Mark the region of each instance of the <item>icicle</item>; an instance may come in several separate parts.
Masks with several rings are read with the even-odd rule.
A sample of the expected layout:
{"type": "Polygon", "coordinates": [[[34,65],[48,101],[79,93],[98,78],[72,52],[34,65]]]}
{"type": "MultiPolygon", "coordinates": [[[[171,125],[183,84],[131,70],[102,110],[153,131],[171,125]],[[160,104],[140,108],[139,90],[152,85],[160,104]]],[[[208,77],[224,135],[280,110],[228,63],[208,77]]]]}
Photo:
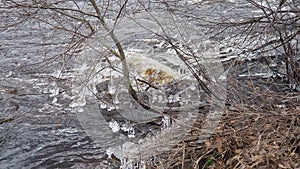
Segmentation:
{"type": "Polygon", "coordinates": [[[134,144],[135,143],[127,142],[123,144],[121,148],[122,153],[121,157],[117,157],[121,160],[121,164],[120,168],[123,169],[133,169],[135,168],[134,161],[126,156],[127,155],[127,151],[131,149],[134,144]]]}
{"type": "Polygon", "coordinates": [[[164,116],[162,119],[163,124],[163,128],[166,128],[170,126],[171,122],[169,117],[168,116],[164,116]]]}
{"type": "Polygon", "coordinates": [[[110,84],[109,86],[108,84],[109,94],[111,94],[112,95],[116,93],[116,86],[114,84],[110,84]]]}
{"type": "Polygon", "coordinates": [[[120,102],[118,97],[114,97],[113,103],[115,104],[119,104],[120,102]]]}

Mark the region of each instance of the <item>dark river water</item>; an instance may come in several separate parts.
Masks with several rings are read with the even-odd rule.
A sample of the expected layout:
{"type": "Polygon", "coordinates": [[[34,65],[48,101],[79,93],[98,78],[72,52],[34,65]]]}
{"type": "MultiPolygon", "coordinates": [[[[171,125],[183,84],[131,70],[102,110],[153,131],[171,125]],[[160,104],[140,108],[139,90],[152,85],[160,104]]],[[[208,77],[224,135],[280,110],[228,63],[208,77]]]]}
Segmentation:
{"type": "MultiPolygon", "coordinates": [[[[83,58],[79,59],[82,53],[75,51],[71,51],[65,52],[67,47],[73,39],[72,33],[58,29],[54,29],[50,26],[36,19],[26,19],[25,11],[12,10],[5,8],[1,8],[5,6],[5,2],[0,2],[0,134],[0,168],[6,169],[33,168],[119,168],[119,166],[108,161],[106,152],[109,147],[115,144],[119,144],[118,141],[111,141],[116,137],[108,127],[108,123],[103,119],[99,105],[93,97],[88,98],[81,108],[70,107],[69,105],[72,101],[72,96],[76,79],[72,73],[72,70],[82,63],[83,58]],[[84,115],[77,113],[85,111],[84,115]],[[90,126],[94,127],[89,131],[90,126]]],[[[217,13],[234,11],[237,14],[245,12],[242,2],[236,2],[235,7],[238,6],[242,9],[235,9],[234,6],[229,7],[221,3],[212,4],[208,3],[206,7],[200,8],[205,10],[195,10],[195,13],[200,12],[217,17],[217,13]]],[[[125,35],[123,39],[134,39],[136,36],[132,33],[138,32],[141,37],[144,32],[129,26],[118,33],[125,35]],[[126,34],[126,31],[130,31],[130,35],[126,34]]],[[[136,42],[126,44],[128,48],[142,50],[149,50],[136,42]]],[[[203,35],[200,33],[195,33],[195,37],[203,35]]],[[[200,23],[191,21],[194,26],[200,23]]],[[[81,5],[84,5],[84,1],[79,1],[81,5]]],[[[179,3],[185,4],[184,0],[179,3]]],[[[41,18],[48,18],[44,16],[41,18]]]]}
{"type": "Polygon", "coordinates": [[[70,100],[64,95],[70,95],[71,85],[70,79],[59,78],[54,74],[63,67],[67,68],[71,68],[73,64],[63,65],[61,58],[65,53],[65,45],[69,44],[70,38],[64,31],[52,29],[46,24],[33,19],[26,20],[21,11],[9,9],[4,8],[5,2],[1,1],[0,8],[0,74],[0,141],[0,169],[38,168],[114,168],[113,164],[108,164],[103,143],[98,143],[90,138],[82,128],[75,111],[68,106],[70,100]],[[17,22],[21,23],[14,25],[17,22]]]}

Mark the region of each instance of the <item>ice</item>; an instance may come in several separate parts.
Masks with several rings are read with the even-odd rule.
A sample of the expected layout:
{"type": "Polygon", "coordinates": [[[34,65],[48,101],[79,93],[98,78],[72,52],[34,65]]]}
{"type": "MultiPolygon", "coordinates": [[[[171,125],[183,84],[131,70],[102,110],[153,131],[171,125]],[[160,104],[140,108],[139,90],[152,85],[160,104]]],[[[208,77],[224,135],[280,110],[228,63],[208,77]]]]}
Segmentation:
{"type": "Polygon", "coordinates": [[[271,72],[265,72],[267,73],[262,72],[261,73],[249,74],[240,74],[239,77],[251,77],[252,76],[257,77],[268,78],[273,76],[273,73],[271,72]]]}
{"type": "Polygon", "coordinates": [[[226,80],[227,78],[228,77],[224,74],[220,75],[222,76],[219,76],[219,80],[226,80]]]}
{"type": "Polygon", "coordinates": [[[78,131],[78,129],[69,127],[70,128],[58,129],[58,132],[67,133],[74,134],[72,133],[77,133],[78,131]]]}
{"type": "Polygon", "coordinates": [[[169,150],[170,146],[171,146],[177,143],[176,138],[177,138],[186,134],[182,131],[187,127],[191,127],[188,124],[196,119],[194,115],[189,116],[182,118],[182,124],[171,125],[170,118],[166,116],[162,119],[164,125],[164,129],[159,133],[153,137],[146,138],[138,141],[138,144],[131,142],[126,142],[119,146],[111,147],[106,151],[109,157],[113,154],[119,159],[121,160],[121,168],[128,169],[141,168],[145,168],[146,163],[144,159],[155,158],[155,154],[159,152],[163,152],[169,150]]]}
{"type": "Polygon", "coordinates": [[[129,151],[135,146],[135,144],[130,142],[125,142],[124,144],[119,147],[115,148],[111,148],[107,149],[106,154],[107,152],[108,156],[112,156],[112,154],[113,154],[118,157],[121,161],[121,165],[120,168],[123,169],[134,169],[134,160],[128,158],[127,153],[129,151]],[[116,152],[120,152],[120,154],[118,153],[116,152]]]}
{"type": "Polygon", "coordinates": [[[113,104],[119,104],[120,102],[118,98],[119,97],[115,97],[113,102],[115,103],[113,104]]]}
{"type": "Polygon", "coordinates": [[[101,102],[100,103],[100,108],[103,109],[107,108],[107,105],[105,103],[101,102]]]}
{"type": "Polygon", "coordinates": [[[71,108],[77,107],[81,107],[86,105],[86,100],[85,96],[86,98],[85,92],[86,92],[85,90],[87,89],[83,89],[80,93],[78,93],[77,97],[73,99],[73,100],[69,105],[69,107],[73,107],[71,108]]]}
{"type": "Polygon", "coordinates": [[[130,138],[135,138],[135,131],[133,127],[129,124],[125,124],[127,123],[121,125],[123,126],[119,129],[123,130],[123,131],[128,133],[128,135],[126,135],[130,138]]]}
{"type": "Polygon", "coordinates": [[[77,108],[76,111],[80,113],[84,112],[84,109],[82,108],[77,108]]]}
{"type": "Polygon", "coordinates": [[[86,105],[86,102],[85,97],[83,97],[72,101],[69,105],[69,107],[73,107],[71,108],[77,107],[81,107],[86,105]]]}
{"type": "Polygon", "coordinates": [[[51,103],[53,104],[57,102],[57,97],[54,97],[51,103]]]}
{"type": "Polygon", "coordinates": [[[164,99],[163,98],[160,94],[157,99],[158,102],[160,102],[164,99]]]}
{"type": "Polygon", "coordinates": [[[8,78],[15,74],[13,71],[8,71],[10,72],[6,75],[4,76],[7,78],[8,78]]]}
{"type": "Polygon", "coordinates": [[[168,97],[169,102],[176,102],[181,100],[181,98],[177,93],[176,95],[172,95],[168,97]]]}
{"type": "Polygon", "coordinates": [[[58,70],[56,71],[51,75],[56,78],[61,78],[62,76],[62,70],[58,70]]]}
{"type": "Polygon", "coordinates": [[[63,98],[70,99],[71,99],[71,96],[70,96],[65,92],[62,93],[63,98]]]}
{"type": "Polygon", "coordinates": [[[171,121],[169,117],[168,116],[164,116],[162,119],[164,129],[165,128],[170,127],[171,121]]]}
{"type": "Polygon", "coordinates": [[[120,126],[115,120],[111,120],[109,123],[109,127],[112,129],[113,133],[118,132],[120,130],[120,126]]]}
{"type": "MultiPolygon", "coordinates": [[[[108,157],[115,153],[115,156],[121,160],[121,168],[135,168],[135,166],[140,165],[139,168],[141,168],[140,162],[138,165],[137,161],[140,161],[144,158],[155,156],[156,152],[163,152],[169,149],[168,146],[176,144],[178,140],[177,139],[182,137],[191,126],[196,119],[195,117],[183,119],[179,118],[180,123],[177,124],[172,120],[172,126],[171,123],[171,118],[165,115],[162,119],[162,126],[161,133],[158,132],[155,136],[146,139],[137,145],[133,143],[126,143],[122,145],[119,144],[107,150],[108,157]],[[173,124],[175,123],[177,128],[172,128],[173,124]],[[138,156],[143,153],[143,157],[138,156]],[[179,126],[181,122],[183,125],[179,126]]],[[[140,77],[144,77],[142,73],[149,69],[158,70],[162,70],[176,80],[191,79],[191,75],[185,75],[190,72],[187,67],[182,64],[182,61],[175,56],[176,54],[174,50],[170,50],[166,53],[156,54],[155,55],[147,53],[140,49],[128,49],[125,53],[130,70],[131,76],[140,77]]],[[[88,81],[84,81],[90,66],[86,66],[92,63],[87,63],[79,66],[77,70],[78,79],[77,84],[75,84],[73,92],[80,96],[78,100],[85,98],[80,94],[77,93],[83,88],[81,87],[89,86],[94,89],[95,84],[107,80],[111,80],[108,93],[119,96],[120,90],[117,86],[120,82],[119,78],[122,74],[109,68],[101,70],[105,65],[103,62],[97,66],[96,64],[94,72],[88,72],[92,74],[93,78],[89,78],[88,81]],[[101,76],[93,75],[100,70],[101,76]],[[86,83],[82,86],[81,82],[86,83]]],[[[149,119],[149,112],[137,110],[133,111],[125,102],[129,102],[129,99],[122,99],[120,96],[119,100],[114,100],[114,104],[123,103],[120,105],[120,114],[129,121],[141,121],[142,118],[149,119]]],[[[130,124],[123,124],[112,119],[108,124],[113,133],[119,132],[121,130],[128,133],[126,139],[135,137],[136,132],[130,124]]],[[[151,99],[152,102],[156,100],[160,105],[165,106],[166,98],[166,94],[157,92],[151,99]]],[[[121,71],[121,63],[118,58],[113,59],[109,58],[111,65],[106,65],[107,66],[112,66],[116,69],[121,71]]],[[[182,92],[184,92],[197,89],[195,84],[190,87],[185,88],[182,92]]],[[[108,112],[112,107],[103,103],[99,103],[101,108],[107,108],[108,112]]],[[[181,100],[180,96],[177,95],[169,99],[176,101],[181,100]]],[[[210,52],[206,57],[216,57],[215,53],[210,52]]],[[[166,44],[164,41],[157,45],[162,48],[166,44]]],[[[91,94],[87,91],[84,96],[91,94]]],[[[158,116],[161,118],[159,114],[155,114],[154,117],[158,116]]],[[[166,82],[163,78],[162,83],[166,82]]],[[[100,54],[98,53],[97,54],[97,58],[100,54]]]]}
{"type": "Polygon", "coordinates": [[[50,85],[49,89],[49,93],[52,93],[48,96],[52,97],[57,96],[59,93],[59,89],[56,83],[54,82],[50,85]]]}
{"type": "Polygon", "coordinates": [[[196,86],[193,82],[190,86],[190,89],[194,91],[195,89],[196,91],[196,86]]]}
{"type": "Polygon", "coordinates": [[[113,106],[108,106],[107,109],[107,111],[111,111],[115,109],[117,109],[113,106]]]}
{"type": "Polygon", "coordinates": [[[108,149],[107,148],[106,153],[108,156],[108,158],[112,158],[113,153],[114,152],[110,150],[112,149],[108,149]]]}
{"type": "Polygon", "coordinates": [[[115,85],[110,85],[108,86],[109,92],[109,93],[113,95],[114,94],[116,93],[116,89],[115,85]]]}

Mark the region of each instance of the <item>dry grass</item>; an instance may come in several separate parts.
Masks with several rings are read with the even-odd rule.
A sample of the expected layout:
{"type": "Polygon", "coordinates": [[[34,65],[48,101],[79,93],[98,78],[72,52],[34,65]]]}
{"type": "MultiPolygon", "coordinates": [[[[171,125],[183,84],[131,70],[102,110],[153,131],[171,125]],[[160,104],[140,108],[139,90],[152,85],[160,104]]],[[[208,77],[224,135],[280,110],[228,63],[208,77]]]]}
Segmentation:
{"type": "Polygon", "coordinates": [[[266,110],[259,110],[252,107],[236,104],[238,105],[233,105],[227,110],[222,120],[213,135],[205,142],[201,144],[193,144],[194,139],[177,144],[179,145],[167,155],[160,157],[158,165],[160,168],[241,168],[299,168],[300,162],[300,118],[300,110],[296,108],[286,109],[287,110],[279,109],[270,111],[266,110]]]}
{"type": "MultiPolygon", "coordinates": [[[[219,124],[214,133],[208,140],[203,143],[197,143],[195,136],[183,141],[166,155],[160,156],[159,162],[155,168],[184,168],[188,169],[193,168],[247,168],[264,168],[268,169],[273,168],[300,168],[300,99],[299,92],[285,91],[278,92],[271,89],[266,84],[262,85],[257,78],[254,83],[253,79],[231,84],[229,84],[229,94],[233,96],[219,124]],[[265,86],[265,88],[260,87],[265,86]]],[[[201,121],[195,126],[195,130],[201,129],[201,121]]],[[[275,82],[270,82],[274,88],[275,82]]]]}
{"type": "MultiPolygon", "coordinates": [[[[300,114],[300,110],[294,109],[289,109],[284,111],[280,109],[269,111],[265,110],[265,111],[255,109],[241,105],[234,105],[231,109],[227,110],[226,114],[215,133],[205,144],[203,148],[207,151],[213,151],[208,155],[212,155],[213,161],[209,168],[296,168],[300,161],[300,135],[299,137],[300,129],[299,127],[300,123],[299,118],[300,114]]],[[[203,158],[201,166],[207,159],[203,158]]]]}

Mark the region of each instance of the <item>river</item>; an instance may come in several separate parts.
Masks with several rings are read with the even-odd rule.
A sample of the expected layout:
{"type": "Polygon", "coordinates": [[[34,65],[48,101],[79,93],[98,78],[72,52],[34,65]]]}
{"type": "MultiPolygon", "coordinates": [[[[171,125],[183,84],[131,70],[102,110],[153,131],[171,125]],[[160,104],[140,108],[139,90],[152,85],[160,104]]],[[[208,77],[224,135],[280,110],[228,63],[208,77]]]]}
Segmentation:
{"type": "MultiPolygon", "coordinates": [[[[122,134],[113,131],[112,122],[104,118],[104,108],[110,107],[99,102],[93,95],[92,91],[96,92],[96,85],[104,81],[108,77],[113,83],[109,91],[121,90],[117,87],[119,74],[108,71],[97,74],[107,63],[103,64],[98,56],[103,54],[102,47],[96,52],[92,50],[102,45],[97,34],[82,43],[83,48],[78,48],[74,51],[66,51],[68,45],[73,44],[75,35],[60,29],[56,29],[36,19],[26,19],[26,15],[16,9],[12,10],[0,7],[1,18],[0,23],[0,122],[0,143],[1,147],[0,156],[0,168],[10,168],[14,169],[27,168],[119,168],[122,162],[124,168],[131,167],[129,163],[123,161],[122,157],[124,152],[128,153],[126,158],[137,159],[133,154],[139,153],[143,157],[147,158],[151,157],[146,149],[156,144],[161,144],[160,150],[168,149],[168,145],[176,144],[176,139],[184,137],[172,131],[176,131],[183,133],[188,130],[181,126],[173,130],[168,124],[167,116],[162,119],[168,130],[162,130],[156,140],[146,139],[131,139],[128,134],[122,134]],[[121,162],[113,162],[107,159],[112,153],[119,157],[121,162]],[[121,146],[128,146],[133,149],[129,151],[122,150],[121,146]],[[93,75],[86,84],[86,77],[93,75]],[[135,144],[141,141],[146,143],[139,145],[135,144]],[[140,153],[145,150],[144,154],[140,153]]],[[[190,36],[182,43],[187,43],[190,39],[193,45],[204,47],[201,52],[204,58],[215,58],[220,50],[213,40],[202,41],[206,33],[196,26],[199,22],[184,20],[169,20],[174,18],[165,11],[154,10],[151,17],[146,13],[138,12],[134,16],[136,21],[155,32],[147,32],[129,19],[120,21],[115,31],[124,46],[127,55],[133,55],[128,60],[136,74],[159,67],[175,79],[185,77],[188,71],[187,67],[182,67],[183,63],[173,58],[175,54],[167,50],[171,47],[161,39],[152,35],[162,31],[152,17],[158,18],[158,22],[173,25],[177,23],[176,27],[186,31],[179,35],[172,26],[168,27],[170,36],[190,36]],[[147,64],[142,60],[138,60],[142,57],[147,59],[147,64]]],[[[202,4],[208,5],[197,9],[192,6],[187,6],[191,11],[204,13],[218,17],[220,13],[229,13],[233,11],[237,14],[246,12],[242,1],[232,2],[228,1],[202,4]]],[[[121,104],[119,109],[121,116],[133,121],[146,120],[159,116],[154,114],[150,115],[148,111],[135,113],[132,109],[126,109],[126,104],[121,104]]],[[[215,78],[226,78],[222,65],[215,64],[208,69],[214,70],[215,78]]],[[[179,118],[180,123],[191,123],[187,128],[192,126],[191,119],[195,119],[195,113],[191,112],[179,118]]],[[[181,89],[188,93],[184,96],[191,98],[196,82],[192,80],[190,84],[181,89]]],[[[160,107],[161,98],[157,97],[152,105],[160,107]]],[[[182,6],[193,3],[191,1],[177,1],[182,6]]],[[[84,1],[78,1],[80,5],[85,5],[84,1]]],[[[110,45],[110,41],[103,40],[106,44],[110,45]]],[[[158,7],[155,2],[151,8],[158,7]]],[[[119,63],[113,62],[117,69],[119,63]]],[[[214,116],[221,116],[218,111],[214,116]]],[[[141,107],[133,110],[141,111],[141,107]]],[[[5,6],[3,0],[0,5],[5,6]]],[[[213,129],[217,123],[209,128],[213,129]]]]}

